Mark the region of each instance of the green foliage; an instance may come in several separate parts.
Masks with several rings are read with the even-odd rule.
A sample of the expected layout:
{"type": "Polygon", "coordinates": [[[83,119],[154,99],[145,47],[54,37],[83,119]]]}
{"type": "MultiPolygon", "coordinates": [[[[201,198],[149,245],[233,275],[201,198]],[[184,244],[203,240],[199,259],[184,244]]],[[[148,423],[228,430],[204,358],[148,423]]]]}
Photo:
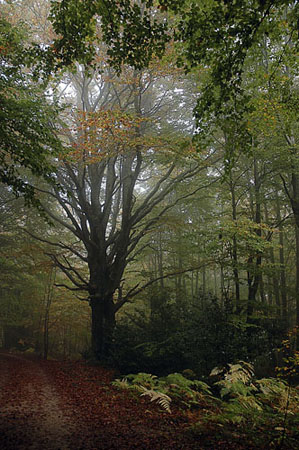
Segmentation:
{"type": "Polygon", "coordinates": [[[58,110],[50,105],[42,88],[37,82],[33,83],[32,75],[25,67],[26,60],[24,38],[21,30],[14,27],[1,16],[0,23],[0,101],[1,108],[0,117],[0,181],[11,187],[16,196],[23,195],[27,203],[41,206],[35,194],[34,187],[28,180],[28,173],[24,173],[24,169],[28,169],[34,175],[42,178],[48,182],[55,183],[54,173],[55,169],[50,158],[57,157],[58,153],[62,150],[62,146],[56,134],[57,130],[55,123],[58,110]]]}
{"type": "MultiPolygon", "coordinates": [[[[76,61],[91,64],[95,49],[94,44],[97,39],[97,34],[95,25],[97,16],[101,16],[101,25],[103,34],[100,38],[109,44],[108,55],[111,61],[115,60],[114,65],[119,71],[121,64],[120,58],[124,58],[125,62],[139,69],[148,65],[154,54],[161,56],[170,37],[166,34],[167,28],[166,23],[156,18],[151,9],[145,9],[141,15],[138,5],[126,0],[119,3],[102,1],[96,2],[92,0],[83,1],[71,0],[65,0],[61,2],[53,1],[50,16],[56,33],[64,37],[55,40],[53,48],[55,55],[64,64],[69,65],[76,61]]],[[[147,2],[147,6],[151,6],[151,2],[147,2]]]]}
{"type": "Polygon", "coordinates": [[[298,405],[299,395],[297,389],[292,388],[284,381],[274,378],[255,379],[252,365],[241,360],[237,363],[229,365],[227,371],[220,368],[214,368],[211,373],[212,378],[222,376],[221,380],[216,382],[211,386],[198,380],[189,380],[179,373],[174,373],[162,378],[158,378],[150,374],[142,373],[130,375],[124,380],[116,380],[113,384],[119,388],[131,389],[136,391],[143,396],[149,396],[152,401],[156,401],[162,408],[170,413],[176,408],[186,410],[195,417],[198,410],[197,423],[191,427],[193,433],[202,435],[207,429],[212,430],[220,436],[222,432],[231,433],[231,439],[235,438],[237,426],[237,439],[241,439],[250,447],[260,443],[266,438],[271,448],[271,443],[278,444],[284,440],[291,450],[295,447],[296,435],[299,422],[299,412],[298,405]],[[220,399],[211,395],[212,391],[221,386],[220,399]]]}
{"type": "Polygon", "coordinates": [[[171,412],[170,408],[171,398],[164,392],[160,392],[159,389],[164,389],[164,385],[160,383],[159,379],[154,375],[149,374],[145,373],[139,373],[137,374],[131,374],[122,379],[117,379],[111,383],[112,385],[120,389],[127,389],[132,390],[138,392],[140,396],[149,396],[151,401],[152,402],[156,402],[161,405],[163,409],[170,413],[171,412]]]}
{"type": "Polygon", "coordinates": [[[274,341],[276,326],[270,321],[258,322],[253,325],[247,325],[243,318],[234,314],[229,302],[222,306],[219,301],[211,296],[207,295],[198,298],[195,302],[187,301],[177,304],[169,295],[167,301],[157,297],[155,310],[149,317],[142,311],[126,318],[124,317],[116,327],[112,358],[112,363],[116,365],[123,374],[140,370],[165,376],[169,371],[176,372],[182,372],[187,368],[193,370],[196,374],[201,376],[209,374],[213,367],[230,363],[242,358],[247,358],[253,360],[258,356],[270,352],[275,345],[274,341]]]}
{"type": "MultiPolygon", "coordinates": [[[[254,374],[252,365],[241,360],[238,364],[229,364],[229,369],[225,374],[223,380],[214,383],[222,388],[220,390],[220,395],[223,399],[225,397],[228,402],[225,407],[225,414],[220,416],[223,422],[230,421],[233,423],[239,423],[246,418],[248,412],[262,411],[261,403],[255,398],[254,394],[257,390],[256,386],[252,383],[253,375],[254,374]]],[[[214,376],[217,372],[217,368],[210,373],[214,376]]]]}
{"type": "Polygon", "coordinates": [[[139,372],[141,373],[127,375],[126,379],[130,381],[133,385],[141,386],[149,388],[152,388],[158,385],[158,377],[154,375],[142,372],[139,372]]]}
{"type": "MultiPolygon", "coordinates": [[[[220,390],[221,398],[227,394],[233,394],[239,393],[246,396],[247,390],[250,394],[252,388],[250,384],[253,374],[253,368],[252,364],[242,361],[237,364],[228,364],[229,370],[224,374],[224,379],[216,383],[217,385],[221,386],[221,392],[220,390]]],[[[219,368],[214,368],[209,376],[217,375],[219,372],[219,368]]]]}
{"type": "MultiPolygon", "coordinates": [[[[140,2],[128,0],[119,1],[66,0],[52,2],[51,19],[56,33],[60,36],[55,42],[51,50],[59,65],[72,64],[75,60],[88,65],[92,64],[96,43],[99,39],[104,41],[108,47],[109,63],[120,73],[123,64],[127,64],[139,70],[148,66],[154,55],[161,57],[169,41],[174,41],[177,46],[176,64],[186,71],[194,71],[203,65],[209,75],[204,83],[195,113],[202,127],[203,118],[208,119],[213,115],[218,117],[229,109],[230,115],[241,117],[245,110],[248,98],[242,91],[242,82],[245,60],[252,47],[263,38],[263,34],[272,35],[276,38],[284,32],[277,25],[281,20],[282,11],[290,4],[287,0],[250,1],[244,0],[240,1],[224,2],[205,0],[144,0],[140,2]],[[101,33],[97,32],[95,22],[100,16],[101,33]]],[[[295,7],[287,15],[286,19],[291,33],[296,30],[296,18],[299,10],[295,7]]]]}
{"type": "Polygon", "coordinates": [[[283,363],[281,366],[277,366],[276,369],[277,374],[280,378],[285,379],[289,382],[298,381],[299,377],[299,351],[295,349],[296,344],[298,337],[298,331],[299,327],[298,326],[288,332],[287,338],[282,341],[282,346],[278,350],[283,357],[283,363]]]}
{"type": "MultiPolygon", "coordinates": [[[[263,223],[256,223],[253,221],[246,218],[241,218],[237,220],[223,220],[219,228],[219,234],[221,234],[221,240],[217,241],[211,239],[211,243],[208,244],[208,249],[220,262],[233,265],[231,258],[233,243],[233,239],[236,239],[239,258],[238,269],[244,269],[248,268],[248,258],[258,254],[264,255],[269,249],[274,247],[273,243],[267,239],[267,236],[274,232],[274,229],[263,223]]],[[[266,263],[265,266],[263,270],[267,269],[266,263]]]]}
{"type": "MultiPolygon", "coordinates": [[[[277,432],[288,430],[289,437],[294,436],[294,427],[299,422],[298,407],[298,402],[299,398],[297,390],[292,388],[286,383],[278,379],[273,378],[255,379],[252,365],[241,361],[237,364],[229,365],[229,370],[224,374],[224,379],[215,384],[221,386],[220,396],[224,398],[220,412],[214,413],[203,421],[208,420],[222,425],[233,424],[243,424],[252,426],[252,432],[257,429],[272,427],[271,434],[274,428],[277,432]]],[[[279,440],[283,437],[279,434],[272,439],[279,440]]],[[[219,374],[219,370],[215,369],[212,373],[214,375],[219,374]]]]}
{"type": "Polygon", "coordinates": [[[165,377],[159,378],[155,375],[144,373],[140,373],[136,374],[128,374],[125,378],[116,380],[111,384],[120,389],[127,389],[138,392],[142,396],[149,396],[151,401],[155,401],[163,407],[167,412],[171,412],[169,403],[174,402],[177,406],[185,408],[190,408],[198,403],[199,399],[201,399],[205,396],[212,396],[209,386],[204,382],[197,380],[189,380],[179,373],[170,374],[165,377]]]}

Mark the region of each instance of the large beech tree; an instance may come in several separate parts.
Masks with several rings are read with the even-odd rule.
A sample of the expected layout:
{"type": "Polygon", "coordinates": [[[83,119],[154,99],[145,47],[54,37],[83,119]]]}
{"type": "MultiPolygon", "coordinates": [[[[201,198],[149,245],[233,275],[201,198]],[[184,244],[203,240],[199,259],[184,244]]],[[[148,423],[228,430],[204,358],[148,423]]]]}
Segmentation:
{"type": "MultiPolygon", "coordinates": [[[[72,283],[71,289],[83,292],[90,303],[92,314],[92,346],[94,354],[99,359],[108,353],[115,323],[115,313],[143,287],[138,283],[132,288],[124,286],[125,271],[129,263],[135,259],[142,247],[140,243],[143,237],[153,230],[159,220],[173,205],[202,188],[201,184],[188,188],[189,180],[201,170],[206,170],[207,162],[211,155],[200,157],[194,153],[190,137],[180,136],[176,130],[173,137],[169,136],[169,122],[167,136],[163,137],[163,121],[167,122],[165,114],[176,100],[174,86],[166,92],[166,86],[171,86],[171,74],[154,64],[151,71],[143,72],[129,69],[117,78],[99,57],[100,70],[91,76],[86,74],[83,67],[77,66],[77,72],[69,75],[66,82],[71,89],[66,90],[74,103],[72,119],[63,139],[69,143],[69,152],[58,168],[57,173],[58,181],[63,190],[56,189],[53,193],[60,205],[60,212],[47,211],[51,218],[61,224],[75,236],[77,242],[72,245],[57,242],[58,250],[51,255],[55,262],[66,275],[72,283]],[[182,193],[163,205],[161,203],[178,184],[183,187],[182,193]]],[[[180,84],[177,78],[175,88],[180,84]]],[[[183,97],[180,91],[180,102],[183,97]]]]}

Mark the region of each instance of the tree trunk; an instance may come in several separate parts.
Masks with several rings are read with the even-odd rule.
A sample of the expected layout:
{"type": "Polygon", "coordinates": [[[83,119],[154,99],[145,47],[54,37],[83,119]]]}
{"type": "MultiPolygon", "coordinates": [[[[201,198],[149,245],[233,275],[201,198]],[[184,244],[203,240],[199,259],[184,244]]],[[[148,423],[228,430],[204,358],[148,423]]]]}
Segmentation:
{"type": "Polygon", "coordinates": [[[285,268],[284,245],[284,232],[282,224],[280,208],[280,203],[278,195],[276,195],[276,213],[277,221],[279,225],[279,241],[280,247],[279,247],[280,279],[280,286],[281,306],[281,310],[284,326],[287,330],[288,313],[287,312],[287,299],[286,276],[285,268]]]}
{"type": "MultiPolygon", "coordinates": [[[[269,305],[272,306],[273,304],[273,295],[275,299],[276,313],[276,317],[280,317],[281,313],[280,300],[280,296],[278,279],[278,275],[276,267],[276,263],[275,259],[274,250],[272,246],[271,246],[269,250],[269,256],[270,262],[273,268],[272,270],[273,274],[267,276],[268,280],[268,287],[269,305]]],[[[265,201],[264,205],[265,217],[267,225],[269,222],[267,204],[265,201]]]]}
{"type": "Polygon", "coordinates": [[[164,276],[163,267],[163,253],[162,238],[162,234],[160,231],[158,234],[158,248],[157,252],[158,266],[158,271],[160,279],[160,285],[161,289],[164,289],[164,281],[163,274],[164,276]]]}
{"type": "Polygon", "coordinates": [[[113,294],[108,296],[93,296],[90,303],[92,314],[92,336],[91,334],[92,342],[92,352],[97,360],[102,360],[108,357],[110,353],[113,340],[113,334],[115,326],[115,313],[113,299],[113,294]]]}
{"type": "MultiPolygon", "coordinates": [[[[296,223],[295,225],[296,243],[296,291],[295,295],[296,299],[296,326],[298,326],[299,328],[299,228],[296,223]]],[[[299,340],[297,337],[297,349],[299,349],[299,340]]]]}
{"type": "Polygon", "coordinates": [[[202,273],[202,292],[204,297],[205,297],[207,289],[206,288],[206,266],[203,266],[202,273]]]}
{"type": "MultiPolygon", "coordinates": [[[[240,310],[240,285],[238,265],[238,259],[237,240],[235,234],[233,237],[232,259],[233,265],[233,272],[235,288],[235,302],[237,314],[240,310]]],[[[237,205],[235,191],[235,185],[233,181],[231,176],[230,183],[231,200],[232,208],[232,217],[233,221],[237,221],[237,205]]]]}
{"type": "MultiPolygon", "coordinates": [[[[248,259],[248,293],[247,316],[247,322],[251,322],[251,317],[254,312],[254,306],[256,299],[256,295],[260,285],[261,278],[261,274],[262,254],[257,251],[257,255],[254,259],[252,255],[248,259]]],[[[255,203],[255,207],[254,220],[256,224],[261,224],[261,200],[260,196],[261,180],[258,168],[258,164],[256,159],[254,159],[254,183],[255,203]]],[[[261,229],[257,228],[256,231],[256,235],[260,237],[261,235],[261,229]]]]}
{"type": "Polygon", "coordinates": [[[43,357],[45,360],[48,358],[49,344],[49,330],[50,310],[52,301],[54,284],[55,282],[56,273],[56,269],[52,266],[49,276],[46,288],[45,297],[45,311],[44,315],[43,338],[43,357]]]}
{"type": "Polygon", "coordinates": [[[260,276],[260,299],[262,304],[264,305],[266,303],[265,300],[265,296],[264,283],[264,279],[262,273],[260,276]]]}
{"type": "MultiPolygon", "coordinates": [[[[295,224],[296,246],[296,295],[295,293],[296,299],[296,325],[299,326],[299,177],[297,172],[292,174],[292,188],[293,190],[292,207],[295,219],[295,224]]],[[[299,344],[297,339],[297,349],[299,348],[299,344]]]]}
{"type": "MultiPolygon", "coordinates": [[[[182,273],[179,273],[176,277],[176,301],[180,303],[181,303],[183,295],[183,277],[182,273]]],[[[183,263],[181,255],[179,253],[178,260],[178,270],[181,271],[183,270],[183,263]]]]}

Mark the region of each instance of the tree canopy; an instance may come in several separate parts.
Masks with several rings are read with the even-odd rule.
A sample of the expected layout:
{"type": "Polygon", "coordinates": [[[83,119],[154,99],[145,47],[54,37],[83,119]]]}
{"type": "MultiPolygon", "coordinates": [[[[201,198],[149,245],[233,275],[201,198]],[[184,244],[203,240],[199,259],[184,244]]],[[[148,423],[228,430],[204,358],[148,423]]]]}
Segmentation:
{"type": "MultiPolygon", "coordinates": [[[[199,97],[195,113],[199,121],[208,113],[219,114],[223,108],[227,109],[226,101],[233,100],[235,104],[241,91],[242,75],[247,54],[252,47],[265,35],[286,33],[278,26],[283,10],[288,24],[289,37],[294,38],[297,34],[298,3],[287,9],[291,4],[286,0],[238,0],[230,1],[200,0],[142,0],[138,1],[124,0],[120,1],[64,0],[60,2],[53,1],[50,19],[58,36],[50,50],[58,62],[58,66],[71,64],[74,60],[90,65],[95,53],[95,42],[103,40],[108,48],[109,63],[120,73],[122,64],[127,64],[138,70],[148,66],[154,56],[161,57],[164,53],[167,45],[171,40],[177,45],[176,64],[188,72],[204,67],[209,74],[199,97]],[[102,31],[98,32],[98,24],[102,31]]],[[[244,95],[238,106],[244,103],[244,95]]]]}

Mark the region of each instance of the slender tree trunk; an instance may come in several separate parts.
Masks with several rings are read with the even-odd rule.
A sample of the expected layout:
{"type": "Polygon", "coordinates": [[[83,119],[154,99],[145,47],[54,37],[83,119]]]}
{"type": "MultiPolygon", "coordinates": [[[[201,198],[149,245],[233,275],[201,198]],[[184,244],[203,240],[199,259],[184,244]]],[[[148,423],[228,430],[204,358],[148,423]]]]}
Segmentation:
{"type": "Polygon", "coordinates": [[[216,298],[218,294],[217,280],[217,276],[216,269],[215,267],[213,271],[214,279],[214,294],[216,298]]]}
{"type": "Polygon", "coordinates": [[[292,208],[297,226],[298,228],[299,226],[299,177],[298,173],[292,173],[292,193],[291,202],[292,208]]]}
{"type": "MultiPolygon", "coordinates": [[[[176,277],[176,301],[180,303],[181,303],[182,299],[183,289],[183,277],[181,273],[179,273],[176,277]]],[[[181,255],[179,255],[178,258],[178,267],[179,271],[183,270],[183,263],[181,255]]]]}
{"type": "Polygon", "coordinates": [[[48,358],[49,344],[49,328],[50,310],[52,301],[54,284],[55,283],[56,271],[56,270],[53,266],[49,274],[48,283],[46,287],[45,300],[45,310],[44,319],[43,346],[43,357],[45,360],[48,358]]]}
{"type": "Polygon", "coordinates": [[[247,307],[247,322],[249,322],[251,317],[252,317],[254,310],[254,305],[256,290],[257,292],[256,283],[255,284],[254,281],[253,269],[254,265],[254,259],[250,256],[247,261],[248,268],[247,275],[248,292],[247,307]]]}
{"type": "Polygon", "coordinates": [[[220,279],[221,299],[222,307],[224,303],[225,293],[225,286],[224,273],[224,269],[222,264],[221,263],[220,272],[220,279]]]}
{"type": "MultiPolygon", "coordinates": [[[[295,136],[285,134],[285,138],[287,143],[289,147],[290,152],[293,156],[292,170],[291,179],[291,187],[287,186],[287,184],[283,177],[282,178],[285,191],[290,201],[292,208],[295,220],[296,250],[296,324],[299,325],[299,267],[298,269],[299,263],[298,249],[299,247],[298,239],[299,219],[299,181],[298,166],[297,149],[295,143],[295,136]]],[[[298,340],[297,342],[297,348],[299,348],[298,340]]]]}
{"type": "Polygon", "coordinates": [[[160,281],[160,285],[161,289],[164,289],[164,278],[162,278],[164,274],[163,271],[163,255],[162,238],[162,234],[160,231],[158,234],[158,255],[157,253],[158,259],[158,269],[159,277],[161,277],[160,281]]]}
{"type": "Polygon", "coordinates": [[[280,285],[281,307],[281,311],[282,319],[286,328],[287,328],[288,315],[287,308],[287,299],[286,276],[285,268],[284,245],[284,231],[281,222],[280,202],[277,194],[276,199],[276,213],[277,221],[279,225],[279,245],[280,243],[279,252],[280,274],[280,285]]]}
{"type": "MultiPolygon", "coordinates": [[[[292,201],[292,207],[295,218],[295,224],[296,246],[296,325],[299,326],[299,176],[297,172],[292,174],[292,188],[293,192],[292,201]]],[[[299,347],[299,341],[297,337],[297,350],[299,347]]]]}
{"type": "MultiPolygon", "coordinates": [[[[261,277],[261,271],[262,256],[259,252],[254,259],[251,255],[248,260],[249,269],[248,272],[248,292],[247,315],[247,321],[249,321],[254,311],[254,305],[256,298],[257,291],[260,285],[261,277]]],[[[260,193],[261,181],[258,169],[258,165],[256,159],[254,159],[254,182],[255,204],[255,212],[254,217],[256,225],[261,223],[261,208],[260,193]]],[[[261,237],[261,229],[257,228],[256,232],[257,236],[261,237]]]]}
{"type": "MultiPolygon", "coordinates": [[[[276,267],[274,270],[274,273],[272,279],[273,290],[274,290],[275,303],[277,311],[277,316],[280,317],[281,315],[281,303],[279,286],[278,279],[278,275],[276,267]]],[[[274,267],[275,267],[276,261],[275,263],[275,257],[273,248],[270,248],[270,260],[274,267]]]]}
{"type": "Polygon", "coordinates": [[[264,280],[262,274],[260,276],[260,298],[263,305],[265,304],[265,295],[264,284],[264,280]]]}
{"type": "MultiPolygon", "coordinates": [[[[268,289],[269,305],[272,306],[273,304],[273,296],[275,300],[276,310],[276,314],[278,317],[281,315],[280,308],[280,295],[279,290],[278,275],[275,263],[275,257],[273,247],[270,247],[269,252],[269,256],[270,262],[273,268],[272,271],[273,274],[267,276],[268,280],[268,289]]],[[[265,219],[267,223],[269,223],[269,219],[267,205],[265,201],[264,207],[265,215],[265,219]]]]}
{"type": "Polygon", "coordinates": [[[273,292],[272,287],[271,278],[268,274],[267,279],[267,291],[268,305],[272,307],[273,305],[273,292]]]}
{"type": "MultiPolygon", "coordinates": [[[[232,258],[233,260],[233,272],[235,288],[235,297],[236,311],[238,312],[240,309],[240,286],[238,266],[237,240],[235,235],[233,238],[232,258]]],[[[235,186],[232,179],[231,178],[230,183],[231,200],[232,208],[232,218],[235,222],[237,219],[237,205],[235,193],[235,186]]]]}
{"type": "MultiPolygon", "coordinates": [[[[207,272],[205,264],[202,268],[202,274],[201,272],[202,278],[202,297],[205,297],[207,290],[207,272]]],[[[197,277],[196,282],[197,286],[196,289],[197,295],[199,292],[199,271],[197,271],[197,277]]],[[[200,265],[200,261],[201,257],[200,258],[200,253],[198,253],[197,258],[198,267],[200,265]]],[[[199,240],[198,241],[198,248],[202,247],[201,246],[201,244],[199,240]]],[[[205,245],[203,242],[203,249],[205,253],[205,245]]]]}
{"type": "MultiPolygon", "coordinates": [[[[299,228],[296,223],[295,225],[296,243],[296,326],[299,326],[299,228]]],[[[297,349],[299,349],[299,340],[297,336],[297,349]]]]}
{"type": "Polygon", "coordinates": [[[206,286],[207,282],[206,284],[206,268],[207,267],[203,266],[202,271],[202,290],[203,296],[205,296],[207,291],[206,286]]]}

